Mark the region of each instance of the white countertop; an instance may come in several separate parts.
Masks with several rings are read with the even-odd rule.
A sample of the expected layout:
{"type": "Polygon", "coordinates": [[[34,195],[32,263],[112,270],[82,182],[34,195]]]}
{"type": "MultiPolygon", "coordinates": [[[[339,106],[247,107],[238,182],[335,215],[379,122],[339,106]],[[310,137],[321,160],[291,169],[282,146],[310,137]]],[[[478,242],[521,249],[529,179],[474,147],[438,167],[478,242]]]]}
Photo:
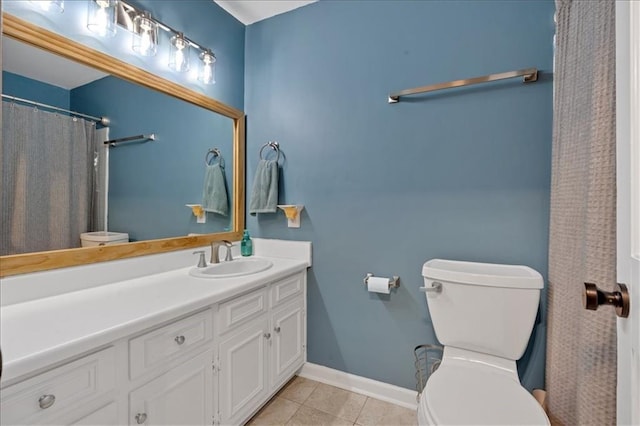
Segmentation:
{"type": "Polygon", "coordinates": [[[5,386],[13,383],[23,376],[34,373],[56,363],[89,351],[163,322],[197,310],[306,269],[311,264],[303,260],[269,257],[274,266],[265,271],[247,276],[219,279],[207,279],[191,277],[188,273],[192,266],[165,272],[5,306],[0,311],[0,345],[3,361],[1,384],[5,386]]]}

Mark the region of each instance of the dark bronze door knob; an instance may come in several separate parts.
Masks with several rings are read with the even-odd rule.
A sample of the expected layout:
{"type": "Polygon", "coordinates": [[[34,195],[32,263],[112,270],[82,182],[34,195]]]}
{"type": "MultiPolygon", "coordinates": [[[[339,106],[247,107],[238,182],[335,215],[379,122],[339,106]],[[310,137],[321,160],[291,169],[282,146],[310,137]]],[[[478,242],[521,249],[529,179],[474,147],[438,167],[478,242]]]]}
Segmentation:
{"type": "Polygon", "coordinates": [[[624,318],[628,318],[630,304],[629,293],[626,284],[616,284],[616,290],[611,292],[600,290],[594,283],[584,283],[585,289],[582,297],[583,305],[587,310],[597,310],[600,305],[609,305],[614,306],[617,316],[624,318]]]}

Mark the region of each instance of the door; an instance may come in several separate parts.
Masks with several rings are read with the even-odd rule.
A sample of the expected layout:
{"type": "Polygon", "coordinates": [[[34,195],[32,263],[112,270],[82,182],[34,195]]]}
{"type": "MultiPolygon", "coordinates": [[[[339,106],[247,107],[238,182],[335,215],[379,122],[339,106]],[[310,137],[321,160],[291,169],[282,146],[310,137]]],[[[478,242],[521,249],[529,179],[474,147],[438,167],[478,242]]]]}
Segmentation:
{"type": "Polygon", "coordinates": [[[630,309],[628,318],[617,318],[618,358],[617,413],[618,424],[640,424],[640,254],[640,48],[640,1],[629,2],[624,0],[616,2],[616,55],[617,165],[617,266],[618,282],[628,284],[630,295],[630,309]]]}
{"type": "Polygon", "coordinates": [[[268,331],[268,317],[264,315],[242,329],[231,333],[232,335],[221,343],[219,353],[220,360],[219,383],[219,405],[222,424],[240,424],[262,401],[268,392],[267,357],[268,343],[271,335],[268,331]]]}
{"type": "Polygon", "coordinates": [[[130,393],[129,425],[143,424],[147,426],[156,425],[202,425],[213,424],[213,356],[211,350],[191,359],[130,393]]]}
{"type": "Polygon", "coordinates": [[[273,345],[272,350],[271,373],[271,385],[272,389],[278,387],[292,375],[304,362],[304,317],[303,300],[298,299],[275,311],[272,316],[272,337],[273,345]]]}

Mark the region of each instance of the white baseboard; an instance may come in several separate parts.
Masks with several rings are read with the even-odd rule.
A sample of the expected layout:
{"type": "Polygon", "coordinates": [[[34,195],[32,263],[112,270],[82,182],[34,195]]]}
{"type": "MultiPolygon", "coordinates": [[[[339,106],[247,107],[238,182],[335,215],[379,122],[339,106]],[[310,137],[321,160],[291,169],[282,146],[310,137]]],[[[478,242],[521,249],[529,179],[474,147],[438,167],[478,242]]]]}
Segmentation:
{"type": "Polygon", "coordinates": [[[411,409],[417,410],[416,391],[359,376],[333,369],[313,363],[306,362],[298,373],[299,376],[337,387],[411,409]]]}

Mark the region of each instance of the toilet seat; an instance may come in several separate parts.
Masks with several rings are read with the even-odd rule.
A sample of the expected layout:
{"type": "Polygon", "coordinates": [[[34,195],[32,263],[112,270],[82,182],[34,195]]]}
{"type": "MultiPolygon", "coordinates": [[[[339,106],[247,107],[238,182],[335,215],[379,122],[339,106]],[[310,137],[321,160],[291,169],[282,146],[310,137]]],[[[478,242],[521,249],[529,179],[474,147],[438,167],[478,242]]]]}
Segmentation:
{"type": "Polygon", "coordinates": [[[471,363],[467,365],[441,366],[429,379],[421,397],[418,411],[421,424],[444,425],[550,425],[549,421],[543,409],[528,391],[521,386],[516,377],[497,368],[471,363]]]}

